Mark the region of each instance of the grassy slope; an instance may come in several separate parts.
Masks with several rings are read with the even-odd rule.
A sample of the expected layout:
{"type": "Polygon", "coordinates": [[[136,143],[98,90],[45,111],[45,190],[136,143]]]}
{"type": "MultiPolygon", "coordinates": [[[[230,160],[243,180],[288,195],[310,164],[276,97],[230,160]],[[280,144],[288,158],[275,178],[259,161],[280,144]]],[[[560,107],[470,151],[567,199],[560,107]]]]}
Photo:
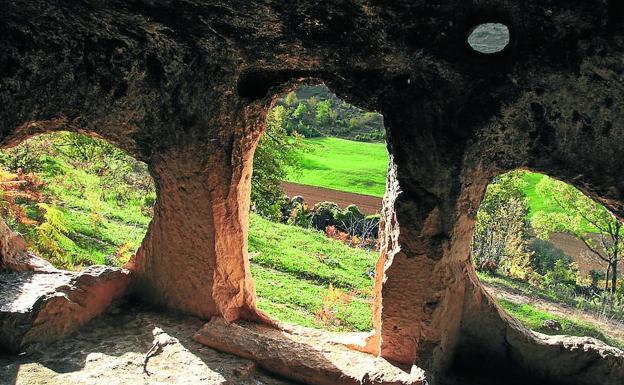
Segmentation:
{"type": "Polygon", "coordinates": [[[329,188],[344,191],[382,197],[385,191],[385,179],[388,162],[388,156],[385,144],[381,143],[366,143],[326,137],[324,138],[311,138],[303,140],[310,150],[302,152],[301,172],[295,173],[291,172],[287,179],[291,182],[329,188]]]}
{"type": "MultiPolygon", "coordinates": [[[[520,304],[507,300],[501,299],[497,301],[508,313],[518,319],[527,327],[533,330],[547,334],[564,334],[576,336],[590,336],[596,338],[614,346],[624,348],[624,341],[616,340],[607,336],[597,327],[581,320],[564,318],[536,308],[529,304],[520,304]],[[562,326],[562,331],[555,333],[549,329],[542,326],[545,320],[558,320],[562,326]]],[[[480,280],[491,285],[497,286],[511,292],[517,292],[531,298],[539,298],[557,303],[565,304],[573,308],[577,305],[573,300],[566,301],[554,295],[554,293],[535,287],[524,281],[502,276],[493,276],[488,274],[477,272],[480,280]]]]}
{"type": "MultiPolygon", "coordinates": [[[[48,182],[47,188],[62,204],[62,210],[71,229],[76,233],[84,236],[93,238],[93,242],[101,244],[94,249],[98,255],[109,254],[124,243],[130,244],[130,250],[136,250],[145,235],[151,216],[141,211],[143,204],[141,200],[134,199],[121,203],[113,198],[107,198],[99,185],[99,178],[78,169],[67,169],[63,174],[53,176],[43,175],[43,179],[48,182]],[[103,199],[99,202],[101,213],[104,219],[101,225],[95,230],[91,224],[89,216],[94,209],[94,202],[85,199],[85,195],[80,191],[95,191],[101,195],[103,199]],[[62,186],[68,181],[75,184],[72,186],[62,186]]],[[[81,255],[86,256],[85,250],[77,250],[81,255]]]]}
{"type": "Polygon", "coordinates": [[[527,327],[532,330],[551,335],[558,334],[577,336],[589,336],[603,341],[613,346],[624,348],[624,341],[618,341],[608,337],[594,326],[584,322],[572,319],[560,317],[538,309],[528,304],[520,304],[503,299],[497,301],[508,313],[519,320],[527,327]],[[556,332],[543,326],[544,322],[548,320],[557,320],[561,325],[561,331],[556,332]]]}
{"type": "Polygon", "coordinates": [[[376,252],[349,247],[338,241],[329,239],[321,232],[271,222],[252,214],[250,226],[249,249],[252,256],[252,273],[255,277],[257,292],[260,299],[259,307],[280,320],[310,326],[324,327],[334,330],[357,330],[366,331],[372,328],[372,314],[370,304],[373,280],[365,273],[374,267],[377,256],[376,252]],[[326,308],[334,312],[336,319],[328,325],[316,318],[317,312],[323,308],[324,303],[326,308]],[[327,304],[336,293],[340,293],[343,299],[327,304]]]}

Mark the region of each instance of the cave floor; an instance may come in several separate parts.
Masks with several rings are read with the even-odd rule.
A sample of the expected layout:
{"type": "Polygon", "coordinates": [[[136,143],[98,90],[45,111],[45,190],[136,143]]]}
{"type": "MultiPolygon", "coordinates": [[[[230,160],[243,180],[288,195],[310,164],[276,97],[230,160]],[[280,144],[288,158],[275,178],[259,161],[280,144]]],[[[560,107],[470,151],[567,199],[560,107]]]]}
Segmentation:
{"type": "Polygon", "coordinates": [[[273,377],[255,366],[252,361],[216,351],[194,341],[192,337],[204,322],[196,318],[164,313],[141,307],[125,304],[112,310],[90,322],[64,340],[50,344],[29,346],[28,352],[17,355],[0,355],[0,385],[57,385],[104,384],[108,385],[143,384],[201,384],[212,385],[223,384],[288,385],[293,383],[273,377]],[[147,364],[147,373],[143,370],[146,355],[158,340],[161,346],[153,350],[147,364]]]}

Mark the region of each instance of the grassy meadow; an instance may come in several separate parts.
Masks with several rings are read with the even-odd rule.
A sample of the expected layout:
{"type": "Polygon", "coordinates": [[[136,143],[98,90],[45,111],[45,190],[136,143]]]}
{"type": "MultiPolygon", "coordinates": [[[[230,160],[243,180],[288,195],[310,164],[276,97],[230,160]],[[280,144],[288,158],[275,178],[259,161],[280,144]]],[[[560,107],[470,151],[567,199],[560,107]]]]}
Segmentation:
{"type": "Polygon", "coordinates": [[[384,143],[373,143],[359,142],[329,137],[303,139],[306,148],[301,151],[301,170],[297,172],[290,171],[287,180],[296,183],[333,189],[343,191],[382,197],[385,191],[386,172],[388,164],[388,154],[384,143]]]}
{"type": "Polygon", "coordinates": [[[373,251],[350,247],[339,241],[327,238],[323,232],[271,222],[252,213],[250,221],[249,250],[251,259],[252,273],[255,279],[260,308],[282,321],[296,323],[306,326],[327,328],[331,330],[357,331],[366,331],[372,329],[371,294],[374,280],[367,274],[372,272],[378,254],[373,251]]]}

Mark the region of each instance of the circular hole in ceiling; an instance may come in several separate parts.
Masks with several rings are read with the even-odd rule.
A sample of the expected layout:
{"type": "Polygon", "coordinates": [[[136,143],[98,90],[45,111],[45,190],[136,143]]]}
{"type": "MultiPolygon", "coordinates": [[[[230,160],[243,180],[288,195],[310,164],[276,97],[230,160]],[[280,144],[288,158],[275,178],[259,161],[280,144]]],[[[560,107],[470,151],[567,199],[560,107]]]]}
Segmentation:
{"type": "Polygon", "coordinates": [[[475,26],[469,35],[467,40],[472,49],[478,52],[486,54],[492,54],[502,51],[509,44],[510,38],[510,33],[509,29],[506,25],[499,23],[486,23],[475,26]]]}

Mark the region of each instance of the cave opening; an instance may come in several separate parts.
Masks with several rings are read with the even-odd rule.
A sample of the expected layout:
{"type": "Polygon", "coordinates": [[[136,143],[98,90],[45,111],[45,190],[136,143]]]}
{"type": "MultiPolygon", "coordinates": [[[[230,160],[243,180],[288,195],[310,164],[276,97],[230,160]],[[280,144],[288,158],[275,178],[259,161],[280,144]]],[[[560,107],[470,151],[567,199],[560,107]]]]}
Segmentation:
{"type": "Polygon", "coordinates": [[[507,25],[500,23],[490,23],[477,24],[469,33],[467,38],[467,42],[474,51],[484,54],[493,54],[501,52],[510,44],[510,31],[507,25]]]}
{"type": "Polygon", "coordinates": [[[76,271],[95,265],[121,267],[129,261],[142,242],[153,214],[153,207],[156,197],[154,182],[148,171],[146,164],[135,159],[114,145],[97,137],[71,132],[60,131],[36,135],[0,152],[0,188],[1,192],[0,209],[6,224],[23,238],[29,252],[51,263],[55,268],[76,271]]]}
{"type": "Polygon", "coordinates": [[[383,117],[379,113],[365,111],[342,100],[323,84],[301,86],[277,99],[267,115],[267,127],[255,150],[252,183],[249,240],[249,258],[258,298],[257,307],[279,321],[303,326],[343,332],[369,332],[373,326],[372,310],[376,263],[379,257],[382,198],[385,192],[388,163],[383,117]]]}
{"type": "Polygon", "coordinates": [[[621,349],[624,345],[624,285],[622,281],[622,260],[623,224],[602,205],[594,201],[569,184],[535,172],[520,170],[503,174],[495,178],[489,186],[478,212],[471,250],[471,257],[482,285],[507,313],[517,319],[528,329],[550,335],[568,335],[594,338],[621,349]]]}

